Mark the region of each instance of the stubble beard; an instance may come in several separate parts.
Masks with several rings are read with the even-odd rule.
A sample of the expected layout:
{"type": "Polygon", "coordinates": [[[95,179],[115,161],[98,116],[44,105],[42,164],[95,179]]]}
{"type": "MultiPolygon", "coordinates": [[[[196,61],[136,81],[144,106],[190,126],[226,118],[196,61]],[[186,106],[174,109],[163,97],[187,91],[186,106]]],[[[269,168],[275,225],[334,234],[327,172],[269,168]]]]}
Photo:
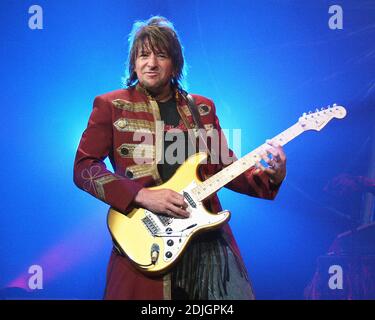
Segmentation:
{"type": "Polygon", "coordinates": [[[170,84],[170,80],[164,81],[160,80],[154,84],[151,85],[147,80],[143,80],[141,83],[142,86],[148,91],[154,95],[158,95],[164,92],[162,91],[170,84]]]}

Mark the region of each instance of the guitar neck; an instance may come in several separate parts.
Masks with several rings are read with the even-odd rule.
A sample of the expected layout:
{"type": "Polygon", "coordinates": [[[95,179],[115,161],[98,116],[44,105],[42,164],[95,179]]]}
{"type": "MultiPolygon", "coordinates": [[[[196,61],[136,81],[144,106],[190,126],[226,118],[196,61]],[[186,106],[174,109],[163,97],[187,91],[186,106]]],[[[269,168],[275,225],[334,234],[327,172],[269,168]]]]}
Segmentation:
{"type": "MultiPolygon", "coordinates": [[[[267,150],[270,146],[267,144],[263,144],[243,157],[237,160],[219,172],[209,178],[193,189],[193,193],[195,194],[198,201],[202,201],[210,196],[237,177],[256,164],[256,162],[261,160],[260,154],[267,150]]],[[[299,123],[297,123],[273,138],[272,140],[283,146],[298,136],[304,131],[299,123]]]]}

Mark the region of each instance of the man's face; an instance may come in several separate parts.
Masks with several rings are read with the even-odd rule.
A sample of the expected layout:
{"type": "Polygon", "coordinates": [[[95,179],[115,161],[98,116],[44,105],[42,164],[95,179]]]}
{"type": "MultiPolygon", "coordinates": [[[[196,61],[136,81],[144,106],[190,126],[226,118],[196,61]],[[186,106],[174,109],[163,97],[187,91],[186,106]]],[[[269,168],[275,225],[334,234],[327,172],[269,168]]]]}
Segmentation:
{"type": "Polygon", "coordinates": [[[171,59],[166,52],[161,51],[157,52],[153,52],[147,44],[138,48],[137,56],[135,64],[135,71],[137,75],[139,81],[143,87],[152,92],[158,94],[169,88],[170,81],[173,76],[173,65],[171,59]]]}

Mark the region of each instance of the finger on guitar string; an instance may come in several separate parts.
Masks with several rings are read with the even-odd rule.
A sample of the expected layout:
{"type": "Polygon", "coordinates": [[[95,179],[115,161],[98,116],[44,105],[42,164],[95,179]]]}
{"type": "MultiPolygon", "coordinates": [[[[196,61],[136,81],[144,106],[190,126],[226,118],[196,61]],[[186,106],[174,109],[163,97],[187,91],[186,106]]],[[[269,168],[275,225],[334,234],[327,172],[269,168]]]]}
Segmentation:
{"type": "Polygon", "coordinates": [[[272,140],[266,140],[266,143],[270,145],[271,147],[268,151],[272,153],[274,157],[277,157],[277,161],[286,161],[286,156],[282,146],[278,143],[272,140]],[[270,151],[273,151],[277,153],[275,154],[272,152],[270,151]]]}
{"type": "Polygon", "coordinates": [[[189,206],[188,205],[185,201],[184,198],[185,197],[180,194],[172,190],[170,191],[172,191],[171,196],[172,196],[171,201],[174,204],[184,209],[185,209],[189,206]]]}
{"type": "Polygon", "coordinates": [[[178,206],[175,205],[171,203],[169,204],[168,205],[166,211],[165,211],[167,215],[174,216],[172,217],[179,218],[188,218],[190,215],[191,214],[187,211],[178,206]]]}
{"type": "Polygon", "coordinates": [[[268,150],[267,148],[268,155],[271,156],[271,159],[277,162],[278,160],[279,162],[281,158],[280,157],[279,151],[274,148],[269,148],[268,150]]]}

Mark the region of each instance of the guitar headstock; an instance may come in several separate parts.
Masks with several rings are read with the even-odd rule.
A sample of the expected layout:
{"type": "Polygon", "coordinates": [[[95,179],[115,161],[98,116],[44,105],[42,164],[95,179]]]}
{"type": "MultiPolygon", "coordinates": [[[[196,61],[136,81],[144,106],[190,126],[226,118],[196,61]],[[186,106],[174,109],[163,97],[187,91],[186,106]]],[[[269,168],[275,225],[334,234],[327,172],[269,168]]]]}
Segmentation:
{"type": "Polygon", "coordinates": [[[320,110],[317,109],[315,112],[304,113],[299,119],[299,123],[303,130],[315,130],[320,131],[328,122],[334,118],[341,119],[345,117],[347,112],[344,107],[333,104],[333,107],[328,106],[327,108],[323,108],[320,110]]]}

